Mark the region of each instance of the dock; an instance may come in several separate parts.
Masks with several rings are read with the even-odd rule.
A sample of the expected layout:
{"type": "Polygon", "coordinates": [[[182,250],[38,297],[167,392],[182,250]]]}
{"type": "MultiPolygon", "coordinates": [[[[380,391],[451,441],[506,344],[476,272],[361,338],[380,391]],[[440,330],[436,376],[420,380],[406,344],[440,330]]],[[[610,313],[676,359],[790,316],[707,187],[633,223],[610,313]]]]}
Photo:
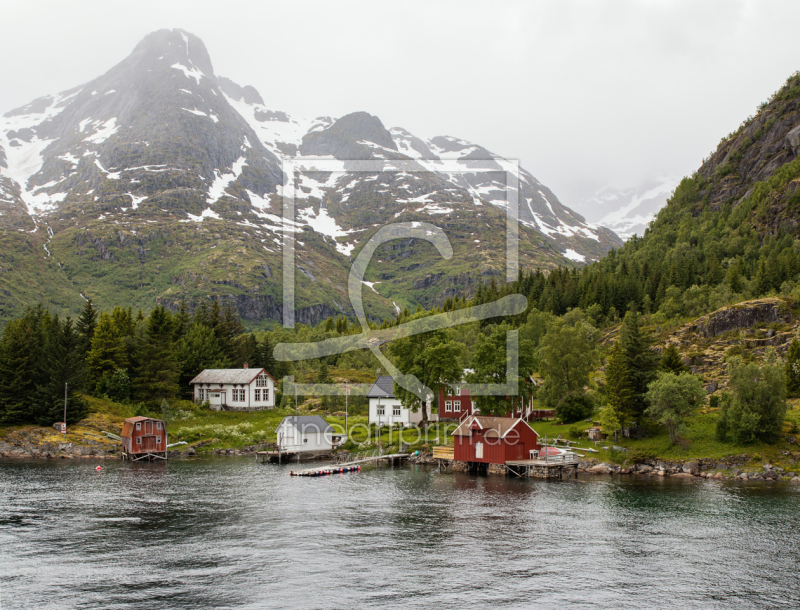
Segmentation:
{"type": "Polygon", "coordinates": [[[564,475],[577,477],[579,458],[574,455],[563,455],[559,456],[550,456],[547,460],[543,459],[513,460],[505,463],[507,473],[513,474],[519,477],[527,477],[547,479],[563,479],[564,475]]]}
{"type": "Polygon", "coordinates": [[[409,452],[376,456],[372,456],[348,462],[320,467],[303,470],[293,474],[296,476],[319,476],[321,473],[336,472],[349,469],[355,466],[368,463],[375,463],[387,460],[393,463],[403,461],[410,456],[409,452]]]}

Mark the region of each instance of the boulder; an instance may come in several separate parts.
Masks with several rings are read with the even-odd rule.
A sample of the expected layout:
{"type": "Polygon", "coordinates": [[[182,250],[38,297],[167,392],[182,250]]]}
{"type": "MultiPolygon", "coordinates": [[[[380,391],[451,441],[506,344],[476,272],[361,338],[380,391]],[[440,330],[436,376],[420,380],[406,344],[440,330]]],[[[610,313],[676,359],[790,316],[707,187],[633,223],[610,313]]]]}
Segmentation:
{"type": "Polygon", "coordinates": [[[637,472],[645,474],[649,473],[653,471],[652,467],[646,464],[637,464],[635,468],[637,472]]]}
{"type": "Polygon", "coordinates": [[[620,452],[624,453],[629,451],[628,448],[623,447],[614,445],[612,448],[613,451],[620,452]]]}
{"type": "Polygon", "coordinates": [[[790,482],[791,485],[800,485],[800,477],[795,476],[790,482]]]}
{"type": "Polygon", "coordinates": [[[601,463],[587,469],[587,472],[595,474],[610,474],[613,472],[613,468],[609,464],[605,463],[601,463]]]}
{"type": "Polygon", "coordinates": [[[697,476],[700,472],[700,467],[697,461],[692,460],[683,464],[682,468],[682,472],[697,476]]]}

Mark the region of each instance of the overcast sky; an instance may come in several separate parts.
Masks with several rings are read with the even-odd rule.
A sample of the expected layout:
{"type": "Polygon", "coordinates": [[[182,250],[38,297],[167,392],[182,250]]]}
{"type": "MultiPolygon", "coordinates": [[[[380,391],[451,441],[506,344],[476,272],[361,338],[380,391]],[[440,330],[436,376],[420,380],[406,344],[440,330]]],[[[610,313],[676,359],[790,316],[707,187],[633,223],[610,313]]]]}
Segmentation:
{"type": "Polygon", "coordinates": [[[473,141],[503,156],[515,158],[573,208],[604,184],[627,188],[661,175],[685,175],[696,169],[702,160],[800,66],[799,1],[524,1],[437,2],[432,0],[392,2],[292,1],[276,2],[141,0],[136,2],[3,0],[0,6],[0,58],[0,111],[5,112],[44,94],[60,91],[97,77],[129,54],[140,39],[155,29],[181,27],[196,34],[206,43],[217,74],[257,87],[269,107],[303,117],[340,116],[359,109],[377,115],[387,127],[401,126],[422,137],[450,135],[473,141]]]}

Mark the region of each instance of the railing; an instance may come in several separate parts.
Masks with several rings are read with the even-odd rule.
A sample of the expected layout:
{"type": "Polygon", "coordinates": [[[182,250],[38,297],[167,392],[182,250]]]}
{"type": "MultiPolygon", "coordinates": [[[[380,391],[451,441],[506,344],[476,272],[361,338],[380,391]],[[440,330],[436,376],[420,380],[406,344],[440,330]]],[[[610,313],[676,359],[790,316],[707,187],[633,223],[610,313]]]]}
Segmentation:
{"type": "Polygon", "coordinates": [[[542,457],[537,458],[541,461],[545,461],[549,464],[569,464],[578,463],[580,460],[578,456],[574,454],[559,454],[561,455],[542,457]]]}
{"type": "Polygon", "coordinates": [[[450,446],[433,446],[433,459],[441,459],[454,460],[454,447],[450,446]]]}

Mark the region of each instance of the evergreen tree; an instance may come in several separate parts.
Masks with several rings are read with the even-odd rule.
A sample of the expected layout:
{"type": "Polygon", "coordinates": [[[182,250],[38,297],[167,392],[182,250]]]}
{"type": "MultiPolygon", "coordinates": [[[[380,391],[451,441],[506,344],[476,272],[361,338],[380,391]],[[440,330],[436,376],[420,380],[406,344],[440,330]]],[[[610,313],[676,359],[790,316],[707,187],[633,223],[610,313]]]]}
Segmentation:
{"type": "Polygon", "coordinates": [[[257,345],[255,361],[255,366],[259,368],[264,368],[277,379],[281,379],[282,375],[283,367],[279,366],[273,355],[273,347],[268,335],[265,334],[262,340],[257,345]]]}
{"type": "Polygon", "coordinates": [[[65,388],[67,401],[67,423],[77,422],[85,416],[89,405],[74,391],[81,387],[84,365],[80,352],[81,335],[69,317],[61,324],[56,317],[50,326],[44,349],[39,362],[40,370],[39,380],[33,402],[36,422],[40,425],[47,426],[64,418],[65,388]]]}
{"type": "Polygon", "coordinates": [[[188,330],[192,322],[192,319],[187,310],[185,300],[182,299],[179,310],[173,317],[173,322],[174,334],[173,339],[176,343],[181,340],[188,330]]]}
{"type": "Polygon", "coordinates": [[[145,335],[138,345],[138,365],[135,370],[133,389],[135,398],[154,405],[160,405],[162,400],[172,400],[177,396],[179,389],[178,383],[179,375],[178,363],[175,357],[172,340],[174,330],[172,326],[171,314],[162,306],[157,306],[150,314],[147,319],[145,335]]]}
{"type": "Polygon", "coordinates": [[[34,421],[35,413],[32,404],[37,385],[40,381],[40,362],[52,320],[48,312],[40,306],[28,310],[22,318],[9,320],[0,339],[0,422],[7,424],[22,424],[34,421]]]}
{"type": "Polygon", "coordinates": [[[329,374],[328,366],[323,360],[320,365],[319,369],[317,373],[316,384],[327,384],[331,383],[331,380],[329,374]]]}
{"type": "Polygon", "coordinates": [[[189,381],[205,369],[227,368],[230,364],[213,331],[203,324],[193,323],[185,335],[176,345],[175,354],[181,370],[179,380],[180,387],[184,389],[188,388],[189,381]]]}
{"type": "Polygon", "coordinates": [[[125,342],[111,315],[105,312],[100,315],[98,324],[92,339],[91,346],[86,358],[87,371],[93,381],[97,381],[105,375],[112,376],[117,369],[127,369],[128,363],[128,357],[125,342]]]}
{"type": "Polygon", "coordinates": [[[633,381],[629,373],[626,357],[621,345],[620,341],[616,341],[609,353],[606,366],[605,374],[606,414],[607,423],[603,431],[608,434],[616,432],[618,430],[607,430],[610,426],[612,421],[618,422],[619,429],[630,426],[636,415],[636,406],[634,400],[635,390],[633,381]]]}
{"type": "Polygon", "coordinates": [[[660,366],[661,370],[671,372],[677,375],[683,372],[689,372],[689,368],[684,364],[675,344],[670,343],[662,353],[660,361],[660,366]]]}
{"type": "Polygon", "coordinates": [[[76,329],[79,335],[79,343],[78,348],[81,358],[85,358],[91,347],[91,342],[97,326],[98,312],[93,306],[92,301],[88,300],[85,304],[76,323],[76,329]]]}
{"type": "Polygon", "coordinates": [[[655,379],[659,364],[659,354],[652,349],[653,339],[642,327],[640,314],[632,312],[628,312],[625,317],[621,328],[619,341],[633,392],[632,403],[632,415],[638,420],[643,414],[647,406],[645,399],[649,384],[655,379]]]}

